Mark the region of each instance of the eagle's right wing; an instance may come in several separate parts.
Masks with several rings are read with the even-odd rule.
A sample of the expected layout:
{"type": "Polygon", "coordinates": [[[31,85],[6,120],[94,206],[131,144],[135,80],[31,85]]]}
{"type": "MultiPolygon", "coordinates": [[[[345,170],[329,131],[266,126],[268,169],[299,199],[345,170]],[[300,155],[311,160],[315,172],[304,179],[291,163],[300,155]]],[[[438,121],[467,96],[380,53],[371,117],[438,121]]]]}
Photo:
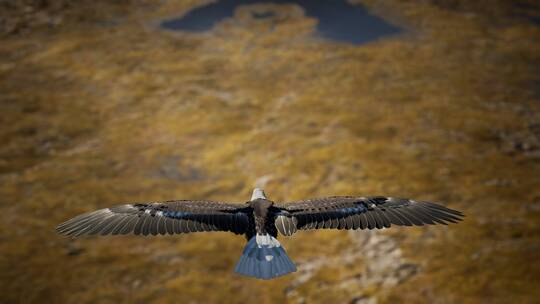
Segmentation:
{"type": "Polygon", "coordinates": [[[232,204],[208,201],[181,200],[174,201],[126,204],[82,214],[57,226],[57,232],[71,236],[91,235],[98,234],[104,235],[111,234],[130,234],[141,235],[173,234],[204,231],[228,231],[238,234],[244,234],[249,226],[251,208],[244,205],[232,204]]]}
{"type": "Polygon", "coordinates": [[[362,229],[387,228],[392,225],[405,226],[432,224],[440,224],[455,223],[461,220],[464,215],[460,212],[434,203],[426,202],[419,202],[407,199],[384,197],[368,197],[334,196],[300,201],[283,204],[276,204],[275,221],[276,228],[284,235],[292,235],[296,230],[319,229],[362,229]]]}

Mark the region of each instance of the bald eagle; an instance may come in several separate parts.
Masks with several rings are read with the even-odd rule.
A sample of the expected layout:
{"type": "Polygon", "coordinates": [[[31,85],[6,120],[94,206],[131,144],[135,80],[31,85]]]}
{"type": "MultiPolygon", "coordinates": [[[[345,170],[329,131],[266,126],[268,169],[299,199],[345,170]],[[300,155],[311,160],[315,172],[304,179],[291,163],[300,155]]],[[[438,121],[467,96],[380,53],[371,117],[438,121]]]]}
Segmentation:
{"type": "Polygon", "coordinates": [[[403,226],[417,226],[439,224],[456,223],[464,217],[461,212],[428,202],[418,202],[413,200],[378,196],[374,197],[338,196],[311,199],[281,204],[269,200],[262,189],[255,188],[249,201],[243,204],[233,204],[213,201],[185,200],[126,204],[82,214],[57,226],[57,231],[62,234],[75,237],[86,235],[123,235],[132,233],[136,235],[156,235],[175,234],[206,231],[228,231],[245,236],[248,241],[234,271],[240,274],[261,279],[270,279],[296,271],[296,267],[276,238],[278,233],[289,237],[298,230],[319,229],[378,229],[387,228],[392,225],[403,226]]]}

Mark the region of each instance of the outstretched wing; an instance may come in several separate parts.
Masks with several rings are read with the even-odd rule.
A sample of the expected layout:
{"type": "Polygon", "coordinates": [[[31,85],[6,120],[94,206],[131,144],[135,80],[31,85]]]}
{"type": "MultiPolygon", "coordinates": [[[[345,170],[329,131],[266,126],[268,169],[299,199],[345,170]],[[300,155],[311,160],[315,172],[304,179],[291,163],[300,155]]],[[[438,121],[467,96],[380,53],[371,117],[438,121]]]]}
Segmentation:
{"type": "Polygon", "coordinates": [[[139,235],[173,234],[204,231],[228,231],[238,234],[243,234],[249,226],[249,209],[242,205],[229,204],[207,201],[179,200],[181,201],[173,201],[131,204],[126,204],[82,214],[61,224],[56,228],[59,233],[72,236],[91,235],[99,234],[103,235],[112,234],[112,235],[133,233],[139,235]]]}
{"type": "Polygon", "coordinates": [[[418,202],[407,199],[384,197],[363,197],[335,196],[294,202],[287,204],[278,204],[274,205],[277,209],[275,219],[276,228],[284,235],[291,235],[298,229],[304,230],[329,228],[334,229],[363,229],[386,228],[392,225],[407,226],[430,224],[439,224],[456,223],[461,220],[464,215],[460,212],[440,205],[428,202],[418,202]]]}

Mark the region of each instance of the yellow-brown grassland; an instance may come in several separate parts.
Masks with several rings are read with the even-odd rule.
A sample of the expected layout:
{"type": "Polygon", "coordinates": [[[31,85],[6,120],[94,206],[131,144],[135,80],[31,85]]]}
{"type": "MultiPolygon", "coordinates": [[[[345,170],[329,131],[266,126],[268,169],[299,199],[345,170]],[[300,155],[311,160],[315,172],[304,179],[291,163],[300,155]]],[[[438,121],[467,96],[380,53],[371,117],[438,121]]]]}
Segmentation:
{"type": "MultiPolygon", "coordinates": [[[[53,1],[22,0],[0,2],[0,303],[538,303],[540,296],[540,43],[540,5],[535,1],[475,1],[461,0],[385,1],[365,0],[353,1],[402,29],[402,33],[365,44],[354,45],[316,38],[317,19],[301,14],[272,23],[236,15],[218,24],[211,32],[199,34],[160,30],[158,22],[209,2],[193,0],[53,1]],[[119,236],[72,239],[56,234],[55,225],[80,213],[121,203],[175,199],[210,199],[244,203],[256,181],[264,182],[269,199],[280,201],[331,195],[384,195],[434,201],[464,212],[467,218],[457,225],[395,228],[382,231],[311,231],[280,239],[300,271],[269,282],[239,276],[232,271],[246,241],[243,237],[221,232],[154,237],[119,236]]],[[[279,5],[276,10],[290,10],[295,5],[279,5]]]]}

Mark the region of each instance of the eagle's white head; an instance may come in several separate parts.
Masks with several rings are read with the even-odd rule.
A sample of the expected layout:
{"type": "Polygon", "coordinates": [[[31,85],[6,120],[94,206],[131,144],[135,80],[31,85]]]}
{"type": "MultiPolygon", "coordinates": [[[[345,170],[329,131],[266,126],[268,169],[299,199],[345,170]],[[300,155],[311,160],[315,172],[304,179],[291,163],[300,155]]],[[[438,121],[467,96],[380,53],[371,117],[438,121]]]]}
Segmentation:
{"type": "Polygon", "coordinates": [[[258,199],[267,199],[267,197],[266,197],[263,189],[258,188],[254,188],[252,195],[250,200],[252,201],[258,199]]]}

